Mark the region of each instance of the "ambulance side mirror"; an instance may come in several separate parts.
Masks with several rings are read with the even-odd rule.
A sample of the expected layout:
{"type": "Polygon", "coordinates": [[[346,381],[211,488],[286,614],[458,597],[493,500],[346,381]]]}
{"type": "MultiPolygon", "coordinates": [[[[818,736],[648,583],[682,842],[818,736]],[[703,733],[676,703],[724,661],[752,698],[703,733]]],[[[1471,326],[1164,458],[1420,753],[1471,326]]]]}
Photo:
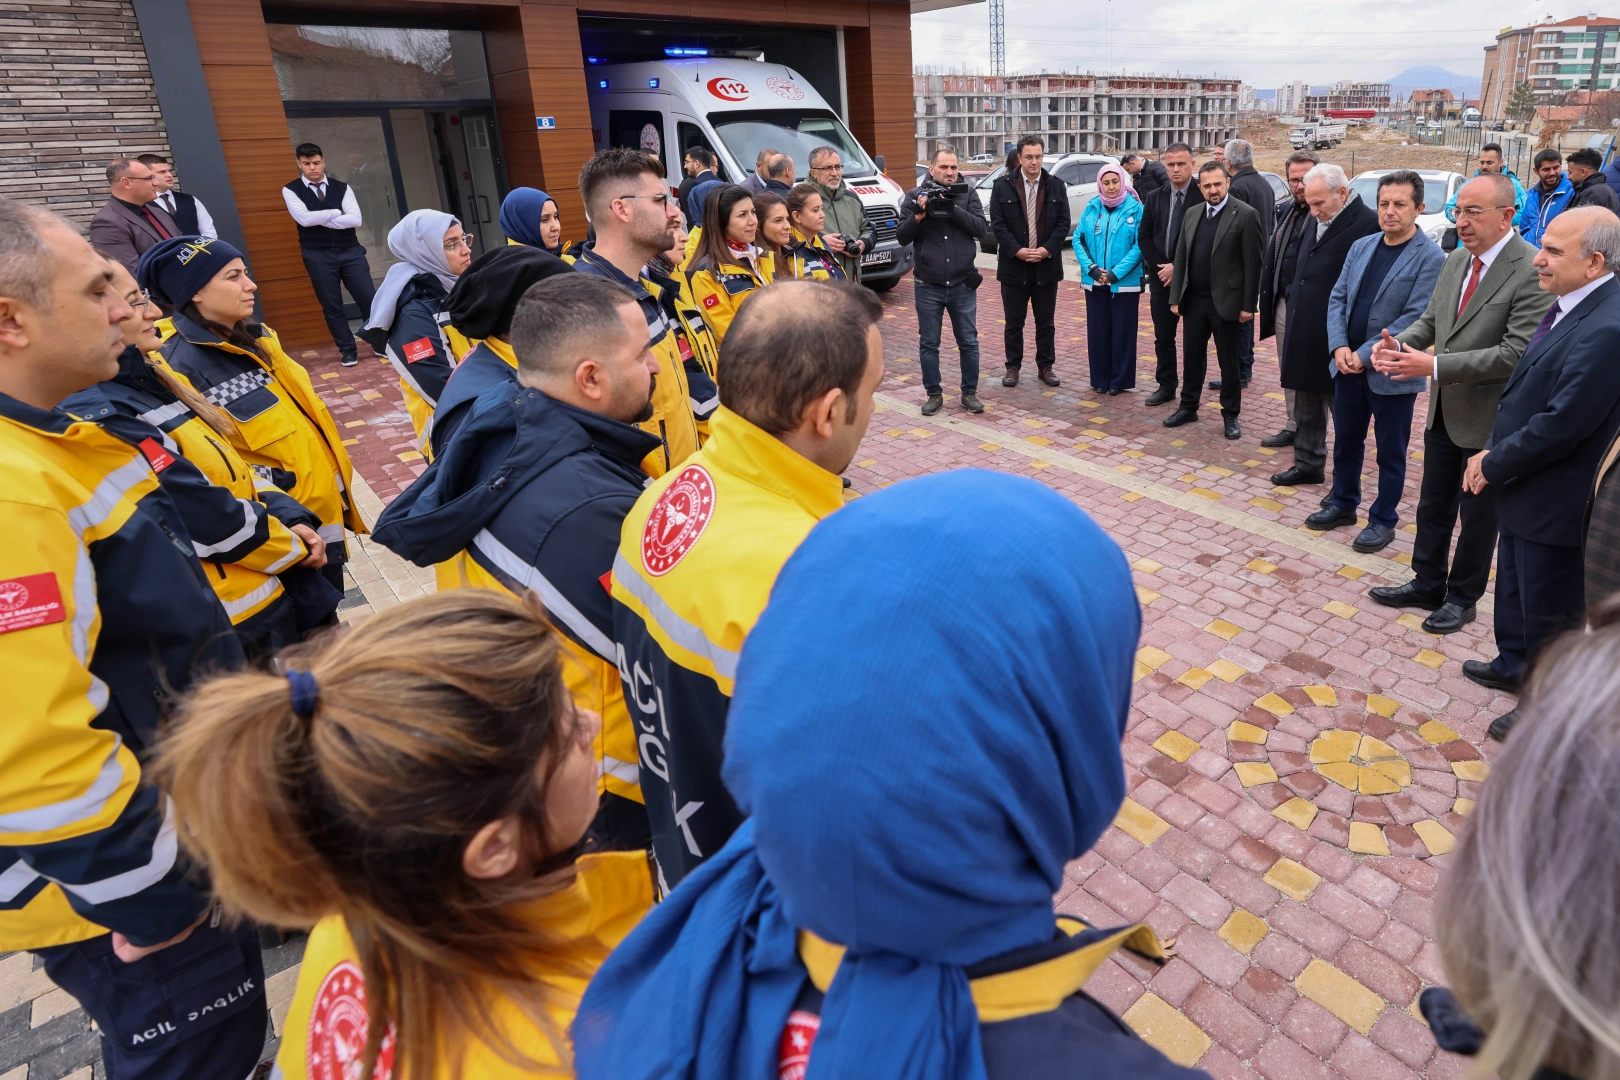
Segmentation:
{"type": "Polygon", "coordinates": [[[873,159],[876,169],[881,173],[886,173],[886,163],[884,155],[876,155],[873,159]]]}

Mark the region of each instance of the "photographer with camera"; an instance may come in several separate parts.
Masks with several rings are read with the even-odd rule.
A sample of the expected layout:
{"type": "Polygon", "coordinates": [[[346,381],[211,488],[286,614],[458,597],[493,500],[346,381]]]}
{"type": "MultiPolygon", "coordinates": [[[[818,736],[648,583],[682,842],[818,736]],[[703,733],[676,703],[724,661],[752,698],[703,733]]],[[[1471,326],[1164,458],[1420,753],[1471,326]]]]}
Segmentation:
{"type": "Polygon", "coordinates": [[[901,204],[897,238],[900,243],[913,245],[916,308],[919,326],[919,354],[927,400],[920,411],[926,416],[939,412],[943,405],[939,357],[944,313],[949,312],[961,364],[961,403],[968,412],[981,413],[984,407],[978,398],[979,352],[976,324],[976,291],[983,279],[974,264],[979,239],[990,230],[982,205],[967,183],[960,181],[958,157],[953,149],[939,148],[932,155],[929,174],[921,186],[907,193],[901,204]]]}

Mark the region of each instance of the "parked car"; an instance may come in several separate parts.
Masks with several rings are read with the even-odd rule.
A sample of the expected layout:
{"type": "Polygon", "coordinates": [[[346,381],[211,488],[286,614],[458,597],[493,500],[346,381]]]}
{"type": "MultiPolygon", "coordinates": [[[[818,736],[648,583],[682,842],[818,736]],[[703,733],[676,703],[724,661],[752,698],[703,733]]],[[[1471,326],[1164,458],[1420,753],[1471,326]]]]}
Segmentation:
{"type": "Polygon", "coordinates": [[[1263,172],[1259,173],[1271,187],[1278,202],[1291,199],[1292,197],[1285,178],[1274,173],[1263,172]]]}
{"type": "MultiPolygon", "coordinates": [[[[1418,227],[1438,243],[1445,230],[1452,226],[1443,213],[1445,205],[1467,179],[1464,175],[1456,172],[1436,170],[1417,170],[1425,185],[1424,202],[1426,209],[1417,222],[1418,227]]],[[[1351,180],[1350,189],[1358,194],[1368,206],[1376,209],[1379,178],[1394,170],[1370,170],[1359,174],[1351,180]]]]}
{"type": "Polygon", "coordinates": [[[992,166],[998,163],[1001,159],[995,155],[991,154],[979,154],[966,159],[961,163],[965,166],[968,165],[981,165],[992,166]]]}
{"type": "MultiPolygon", "coordinates": [[[[1081,212],[1097,193],[1096,177],[1102,166],[1108,164],[1118,164],[1118,158],[1104,155],[1075,153],[1047,155],[1044,168],[1055,177],[1065,182],[1070,206],[1071,229],[1079,220],[1081,212]]],[[[995,181],[1006,173],[1004,163],[977,183],[976,190],[988,216],[991,190],[995,181]]]]}

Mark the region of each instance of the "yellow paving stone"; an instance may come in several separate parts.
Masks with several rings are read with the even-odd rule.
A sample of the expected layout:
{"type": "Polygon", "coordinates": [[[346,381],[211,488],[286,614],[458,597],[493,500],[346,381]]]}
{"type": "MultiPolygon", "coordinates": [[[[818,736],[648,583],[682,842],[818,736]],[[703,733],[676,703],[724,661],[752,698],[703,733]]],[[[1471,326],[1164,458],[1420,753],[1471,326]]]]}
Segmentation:
{"type": "Polygon", "coordinates": [[[1218,936],[1240,952],[1246,955],[1250,954],[1269,929],[1268,925],[1261,919],[1242,909],[1236,909],[1218,931],[1218,936]]]}
{"type": "Polygon", "coordinates": [[[1341,618],[1348,619],[1353,618],[1359,609],[1336,599],[1323,606],[1323,610],[1341,618]]]}
{"type": "MultiPolygon", "coordinates": [[[[1375,796],[1399,793],[1401,785],[1393,779],[1368,766],[1362,766],[1357,769],[1357,785],[1355,789],[1364,795],[1375,796]]],[[[1324,766],[1324,768],[1344,768],[1348,766],[1324,766]]]]}
{"type": "Polygon", "coordinates": [[[1178,477],[1178,482],[1191,484],[1196,483],[1197,478],[1192,472],[1178,477]]]}
{"type": "Polygon", "coordinates": [[[894,428],[896,429],[888,429],[884,431],[885,435],[893,437],[902,435],[907,432],[903,429],[894,428]]]}
{"type": "Polygon", "coordinates": [[[357,420],[353,421],[345,422],[344,427],[349,428],[363,426],[367,426],[367,422],[364,420],[357,420]]]}
{"type": "Polygon", "coordinates": [[[1392,717],[1400,707],[1400,703],[1390,698],[1374,694],[1368,696],[1366,700],[1366,707],[1368,711],[1375,713],[1386,718],[1392,717]]]}
{"type": "Polygon", "coordinates": [[[1131,563],[1132,568],[1142,572],[1152,574],[1163,568],[1162,564],[1150,558],[1143,557],[1136,560],[1131,563]]]}
{"type": "Polygon", "coordinates": [[[1179,448],[1187,445],[1187,441],[1179,439],[1173,441],[1170,445],[1174,448],[1179,448]]]}
{"type": "Polygon", "coordinates": [[[1144,646],[1137,651],[1136,659],[1155,671],[1156,669],[1173,658],[1170,654],[1157,648],[1149,646],[1144,646]]]}
{"type": "Polygon", "coordinates": [[[1368,761],[1377,761],[1396,760],[1400,758],[1400,752],[1385,742],[1369,735],[1362,735],[1354,755],[1368,761]]]}
{"type": "Polygon", "coordinates": [[[1353,764],[1345,762],[1327,763],[1316,766],[1316,771],[1325,778],[1354,793],[1358,788],[1360,777],[1359,768],[1353,764]]]}
{"type": "Polygon", "coordinates": [[[1031,463],[1030,467],[1038,470],[1053,467],[1053,463],[1042,461],[1036,461],[1031,463]]]}
{"type": "Polygon", "coordinates": [[[1039,428],[1047,426],[1046,422],[1037,419],[1029,418],[1025,418],[1020,421],[1023,425],[1035,428],[1039,428]]]}
{"type": "Polygon", "coordinates": [[[1337,707],[1338,701],[1334,688],[1326,685],[1310,685],[1302,688],[1315,706],[1322,707],[1337,707]]]}
{"type": "Polygon", "coordinates": [[[1401,526],[1401,531],[1415,535],[1417,531],[1415,523],[1401,526]]]}
{"type": "Polygon", "coordinates": [[[993,451],[1001,448],[998,444],[990,443],[984,443],[979,446],[979,449],[986,451],[993,451]]]}
{"type": "Polygon", "coordinates": [[[1270,575],[1278,568],[1277,564],[1259,558],[1255,558],[1246,564],[1246,568],[1264,575],[1270,575]]]}
{"type": "Polygon", "coordinates": [[[1412,784],[1411,765],[1403,759],[1390,760],[1374,761],[1363,767],[1363,780],[1368,770],[1388,778],[1403,788],[1412,784]]]}
{"type": "Polygon", "coordinates": [[[1105,425],[1111,422],[1110,418],[1098,416],[1092,418],[1092,423],[1103,425],[1105,425]]]}
{"type": "Polygon", "coordinates": [[[1262,396],[1269,399],[1278,400],[1285,400],[1285,395],[1273,392],[1268,392],[1262,395],[1262,396]]]}
{"type": "Polygon", "coordinates": [[[1263,880],[1296,901],[1302,903],[1308,899],[1322,880],[1320,876],[1305,866],[1291,859],[1285,857],[1278,860],[1264,876],[1263,880]]]}
{"type": "Polygon", "coordinates": [[[1216,619],[1202,628],[1207,632],[1228,641],[1243,632],[1241,627],[1221,619],[1216,619]]]}
{"type": "Polygon", "coordinates": [[[1468,816],[1472,814],[1476,805],[1476,800],[1462,798],[1458,798],[1454,804],[1453,811],[1464,816],[1468,816]]]}
{"type": "Polygon", "coordinates": [[[1144,493],[1136,492],[1126,492],[1121,497],[1124,501],[1131,502],[1137,501],[1145,497],[1144,493]]]}
{"type": "Polygon", "coordinates": [[[341,440],[343,445],[347,446],[354,445],[358,445],[360,440],[356,437],[351,439],[347,439],[341,440]]]}
{"type": "Polygon", "coordinates": [[[1145,606],[1160,598],[1161,594],[1152,590],[1139,586],[1135,589],[1140,604],[1145,606]]]}
{"type": "Polygon", "coordinates": [[[1451,767],[1454,774],[1458,779],[1473,782],[1483,782],[1489,777],[1490,767],[1488,763],[1482,760],[1452,761],[1451,767]]]}
{"type": "Polygon", "coordinates": [[[1151,810],[1132,799],[1126,797],[1113,823],[1127,834],[1145,846],[1150,846],[1169,829],[1170,825],[1151,810]]]}
{"type": "Polygon", "coordinates": [[[1308,829],[1318,812],[1318,808],[1307,800],[1296,796],[1272,810],[1273,815],[1303,831],[1308,829]]]}
{"type": "Polygon", "coordinates": [[[303,358],[319,357],[319,351],[304,351],[299,355],[303,358]]]}
{"type": "MultiPolygon", "coordinates": [[[[1404,628],[1424,633],[1430,633],[1421,627],[1425,617],[1412,613],[1406,613],[1397,618],[1396,623],[1404,628]]],[[[1441,635],[1430,635],[1437,637],[1441,635]]]]}
{"type": "Polygon", "coordinates": [[[1233,768],[1241,784],[1245,787],[1250,787],[1277,782],[1278,777],[1274,769],[1269,763],[1255,762],[1240,762],[1234,764],[1233,768]]]}
{"type": "Polygon", "coordinates": [[[1101,407],[1099,403],[1092,401],[1082,400],[1077,402],[1078,405],[1085,408],[1092,409],[1096,409],[1101,407]]]}
{"type": "Polygon", "coordinates": [[[1257,496],[1248,500],[1250,505],[1254,505],[1272,512],[1280,512],[1285,508],[1284,505],[1273,500],[1257,496]]]}
{"type": "Polygon", "coordinates": [[[1355,853],[1383,856],[1387,856],[1391,853],[1380,826],[1367,822],[1351,822],[1349,828],[1348,850],[1355,853]]]}
{"type": "Polygon", "coordinates": [[[1138,682],[1152,673],[1152,669],[1148,668],[1139,661],[1135,661],[1133,672],[1133,682],[1138,682]]]}
{"type": "Polygon", "coordinates": [[[1267,457],[1274,456],[1279,452],[1275,449],[1267,448],[1259,448],[1257,452],[1267,457]]]}
{"type": "Polygon", "coordinates": [[[1257,459],[1249,459],[1242,463],[1245,468],[1252,468],[1260,465],[1263,463],[1257,459]]]}
{"type": "Polygon", "coordinates": [[[1134,459],[1143,457],[1145,455],[1141,450],[1130,450],[1124,451],[1123,456],[1134,459]]]}
{"type": "Polygon", "coordinates": [[[1032,435],[1024,438],[1025,441],[1038,446],[1047,446],[1052,444],[1052,440],[1039,436],[1032,435]]]}
{"type": "Polygon", "coordinates": [[[1279,695],[1273,692],[1265,695],[1255,701],[1254,705],[1279,718],[1293,714],[1295,710],[1293,706],[1279,695]]]}
{"type": "Polygon", "coordinates": [[[368,400],[374,400],[379,399],[383,396],[381,393],[374,391],[366,391],[362,393],[362,397],[368,400]]]}
{"type": "MultiPolygon", "coordinates": [[[[1092,429],[1083,429],[1081,434],[1094,439],[1099,439],[1107,437],[1106,433],[1092,429]]],[[[1097,422],[1101,422],[1099,419],[1097,422]]]]}
{"type": "Polygon", "coordinates": [[[1458,739],[1460,735],[1445,724],[1435,720],[1431,720],[1421,725],[1417,730],[1417,734],[1432,744],[1441,744],[1458,739]]]}
{"type": "Polygon", "coordinates": [[[923,428],[910,429],[910,433],[922,438],[932,437],[936,432],[932,430],[923,428]]]}
{"type": "Polygon", "coordinates": [[[419,451],[409,451],[396,455],[401,462],[409,462],[418,460],[422,460],[423,456],[419,451]]]}
{"type": "Polygon", "coordinates": [[[1456,844],[1456,837],[1437,821],[1426,819],[1414,823],[1412,827],[1432,855],[1441,855],[1452,851],[1456,844]]]}
{"type": "Polygon", "coordinates": [[[870,458],[855,462],[856,466],[861,467],[868,467],[876,463],[876,459],[870,459],[870,458]]]}
{"type": "Polygon", "coordinates": [[[1273,492],[1284,497],[1290,497],[1297,494],[1297,489],[1286,485],[1273,486],[1273,492]]]}
{"type": "Polygon", "coordinates": [[[1227,730],[1227,738],[1233,741],[1257,744],[1265,744],[1268,737],[1267,729],[1239,720],[1231,723],[1227,730]]]}
{"type": "Polygon", "coordinates": [[[1224,658],[1220,658],[1208,665],[1207,669],[1211,674],[1225,682],[1232,683],[1247,673],[1246,669],[1224,658]]]}
{"type": "Polygon", "coordinates": [[[1445,664],[1448,658],[1444,654],[1428,649],[1423,649],[1413,658],[1419,663],[1432,669],[1438,669],[1445,664]]]}
{"type": "Polygon", "coordinates": [[[1337,571],[1338,576],[1343,576],[1350,580],[1356,580],[1365,575],[1366,571],[1351,565],[1345,565],[1337,571]]]}
{"type": "MultiPolygon", "coordinates": [[[[337,378],[340,373],[323,373],[321,377],[328,380],[337,378]]],[[[304,355],[310,355],[309,353],[304,355]]]]}
{"type": "Polygon", "coordinates": [[[1042,396],[1053,397],[1057,396],[1057,391],[1045,391],[1042,396]]]}
{"type": "Polygon", "coordinates": [[[1176,1064],[1188,1067],[1194,1066],[1212,1044],[1212,1040],[1195,1024],[1154,993],[1148,991],[1121,1016],[1143,1040],[1157,1049],[1176,1064]]]}
{"type": "Polygon", "coordinates": [[[1220,466],[1211,465],[1206,467],[1206,471],[1213,473],[1224,478],[1234,475],[1234,471],[1220,466]]]}
{"type": "Polygon", "coordinates": [[[1385,1005],[1384,1000],[1363,985],[1320,958],[1311,961],[1294,983],[1296,989],[1363,1035],[1371,1030],[1385,1005]]]}
{"type": "Polygon", "coordinates": [[[1224,497],[1221,494],[1209,489],[1201,487],[1192,487],[1188,493],[1210,501],[1218,501],[1224,497]]]}
{"type": "Polygon", "coordinates": [[[1198,689],[1214,677],[1211,672],[1202,668],[1190,668],[1175,680],[1194,689],[1198,689]]]}
{"type": "Polygon", "coordinates": [[[1348,762],[1360,745],[1361,735],[1355,731],[1333,730],[1325,732],[1312,742],[1310,749],[1310,760],[1313,765],[1348,762]]]}
{"type": "Polygon", "coordinates": [[[1400,552],[1394,556],[1394,561],[1402,565],[1410,566],[1412,561],[1412,555],[1408,552],[1400,552]]]}
{"type": "Polygon", "coordinates": [[[1164,733],[1153,743],[1153,747],[1179,763],[1186,762],[1200,747],[1198,743],[1177,731],[1172,730],[1164,733]]]}
{"type": "Polygon", "coordinates": [[[1128,474],[1137,471],[1137,467],[1129,464],[1121,464],[1114,467],[1116,471],[1128,474]]]}

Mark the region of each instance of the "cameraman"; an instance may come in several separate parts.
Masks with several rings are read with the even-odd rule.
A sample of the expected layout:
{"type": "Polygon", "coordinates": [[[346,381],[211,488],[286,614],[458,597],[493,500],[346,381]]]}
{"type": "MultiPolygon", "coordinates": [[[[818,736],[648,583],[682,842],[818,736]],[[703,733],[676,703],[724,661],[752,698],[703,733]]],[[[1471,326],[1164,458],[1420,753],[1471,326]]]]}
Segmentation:
{"type": "Polygon", "coordinates": [[[990,228],[980,200],[960,178],[956,151],[944,147],[934,152],[925,184],[907,193],[901,204],[897,240],[914,246],[915,299],[920,333],[919,354],[927,400],[921,410],[923,416],[935,415],[943,406],[939,353],[944,312],[949,311],[961,364],[961,403],[968,412],[981,413],[985,409],[976,394],[979,374],[979,349],[976,325],[976,290],[983,280],[974,263],[979,240],[990,228]]]}

